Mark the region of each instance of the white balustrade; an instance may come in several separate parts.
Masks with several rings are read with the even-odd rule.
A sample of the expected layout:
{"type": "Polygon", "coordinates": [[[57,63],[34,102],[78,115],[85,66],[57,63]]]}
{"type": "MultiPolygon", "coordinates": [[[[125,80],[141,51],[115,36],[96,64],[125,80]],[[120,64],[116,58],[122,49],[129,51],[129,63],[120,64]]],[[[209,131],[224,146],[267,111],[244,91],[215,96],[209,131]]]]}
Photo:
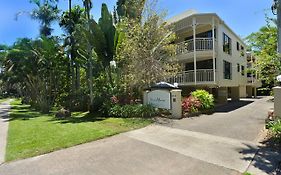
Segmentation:
{"type": "MultiPolygon", "coordinates": [[[[196,38],[196,51],[202,51],[213,50],[213,43],[212,38],[196,38]]],[[[190,40],[185,41],[177,44],[177,54],[181,54],[191,52],[195,51],[194,50],[194,39],[190,39],[190,40]]]]}
{"type": "MultiPolygon", "coordinates": [[[[172,83],[186,84],[191,83],[191,84],[195,82],[194,76],[194,71],[192,70],[188,71],[185,71],[181,72],[174,77],[169,78],[168,82],[172,83]]],[[[196,82],[198,83],[209,82],[213,82],[214,80],[214,78],[213,69],[198,69],[196,72],[197,81],[196,82]]]]}

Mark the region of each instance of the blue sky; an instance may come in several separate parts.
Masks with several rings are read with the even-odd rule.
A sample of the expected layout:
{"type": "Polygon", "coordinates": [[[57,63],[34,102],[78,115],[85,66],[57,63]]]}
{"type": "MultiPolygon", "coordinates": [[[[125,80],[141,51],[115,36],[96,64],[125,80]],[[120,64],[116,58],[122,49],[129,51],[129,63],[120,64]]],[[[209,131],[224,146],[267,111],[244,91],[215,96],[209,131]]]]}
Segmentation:
{"type": "MultiPolygon", "coordinates": [[[[168,11],[168,17],[174,16],[189,9],[194,9],[200,12],[213,12],[218,14],[239,36],[244,37],[258,30],[261,26],[265,25],[265,13],[271,14],[270,8],[272,1],[270,0],[159,0],[158,5],[159,9],[164,9],[168,11]]],[[[29,0],[0,0],[1,4],[0,9],[0,43],[11,44],[18,38],[24,37],[33,38],[37,37],[39,33],[38,27],[39,25],[38,21],[31,20],[28,15],[21,15],[17,21],[15,19],[15,13],[22,11],[31,11],[35,6],[29,3],[29,0]]],[[[111,10],[117,1],[113,0],[92,0],[94,5],[92,12],[93,16],[97,19],[100,15],[100,8],[102,3],[106,3],[111,10]]],[[[67,9],[67,0],[60,0],[59,7],[64,10],[67,9]]],[[[54,24],[55,32],[53,33],[58,35],[62,33],[58,25],[59,24],[54,24]]],[[[74,0],[73,4],[81,4],[81,0],[74,0]]]]}

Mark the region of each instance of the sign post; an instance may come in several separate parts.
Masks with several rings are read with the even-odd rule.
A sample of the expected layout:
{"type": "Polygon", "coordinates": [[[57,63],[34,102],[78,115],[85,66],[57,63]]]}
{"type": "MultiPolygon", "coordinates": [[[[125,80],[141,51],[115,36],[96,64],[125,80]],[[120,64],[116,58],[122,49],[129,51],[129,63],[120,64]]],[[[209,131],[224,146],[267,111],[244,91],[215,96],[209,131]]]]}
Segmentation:
{"type": "Polygon", "coordinates": [[[156,108],[166,109],[170,111],[172,115],[172,117],[178,119],[182,118],[182,110],[181,89],[168,89],[158,88],[160,89],[155,88],[154,90],[148,91],[144,91],[143,98],[143,103],[151,105],[156,108]]]}

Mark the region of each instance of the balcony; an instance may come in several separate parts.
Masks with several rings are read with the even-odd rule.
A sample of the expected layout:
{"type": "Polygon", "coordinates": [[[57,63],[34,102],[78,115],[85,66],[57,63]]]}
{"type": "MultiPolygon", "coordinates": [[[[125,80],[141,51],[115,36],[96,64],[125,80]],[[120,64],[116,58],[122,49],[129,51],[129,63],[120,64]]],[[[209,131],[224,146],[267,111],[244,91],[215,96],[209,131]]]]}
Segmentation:
{"type": "MultiPolygon", "coordinates": [[[[196,54],[198,58],[203,57],[212,57],[213,51],[213,39],[211,38],[196,38],[195,42],[196,44],[196,54]]],[[[185,41],[177,44],[177,48],[176,52],[179,60],[183,59],[192,58],[194,57],[194,53],[193,55],[194,49],[194,39],[190,39],[190,40],[185,41]]]]}
{"type": "MultiPolygon", "coordinates": [[[[169,78],[168,81],[169,83],[174,84],[172,83],[177,83],[180,85],[195,85],[195,81],[194,70],[189,70],[191,71],[184,71],[178,74],[174,77],[169,78]]],[[[200,84],[204,85],[205,84],[214,84],[214,73],[213,69],[198,69],[196,72],[196,84],[200,84]]]]}
{"type": "Polygon", "coordinates": [[[248,85],[254,86],[257,87],[261,87],[262,85],[261,81],[260,80],[255,78],[256,77],[247,77],[247,81],[248,85]]]}

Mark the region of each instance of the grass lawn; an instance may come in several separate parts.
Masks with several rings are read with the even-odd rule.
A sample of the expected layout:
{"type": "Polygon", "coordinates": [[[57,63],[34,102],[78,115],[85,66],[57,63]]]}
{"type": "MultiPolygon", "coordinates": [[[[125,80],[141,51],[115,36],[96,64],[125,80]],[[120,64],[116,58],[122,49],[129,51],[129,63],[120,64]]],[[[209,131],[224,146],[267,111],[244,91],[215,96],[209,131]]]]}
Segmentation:
{"type": "Polygon", "coordinates": [[[10,115],[10,119],[8,135],[8,140],[6,152],[6,161],[10,161],[34,156],[50,152],[64,148],[99,139],[123,132],[143,127],[149,125],[152,121],[148,119],[122,118],[104,118],[92,116],[87,113],[73,113],[73,115],[70,119],[60,120],[54,118],[54,115],[45,115],[33,110],[27,105],[21,105],[19,100],[12,101],[12,107],[10,115]]]}
{"type": "Polygon", "coordinates": [[[3,98],[5,99],[0,99],[0,103],[2,103],[10,99],[8,98],[3,98]]]}

